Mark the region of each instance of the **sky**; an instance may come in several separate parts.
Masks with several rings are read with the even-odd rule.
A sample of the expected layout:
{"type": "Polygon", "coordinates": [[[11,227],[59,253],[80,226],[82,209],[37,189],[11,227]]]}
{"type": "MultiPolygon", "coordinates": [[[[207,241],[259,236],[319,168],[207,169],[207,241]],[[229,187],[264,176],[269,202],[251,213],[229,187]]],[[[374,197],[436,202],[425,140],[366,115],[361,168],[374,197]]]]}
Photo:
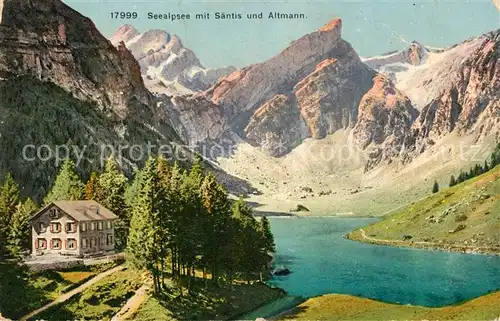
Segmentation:
{"type": "Polygon", "coordinates": [[[84,15],[92,19],[98,28],[108,38],[123,24],[131,24],[141,32],[151,29],[162,29],[181,38],[185,47],[192,49],[205,67],[213,68],[231,65],[241,67],[266,60],[277,54],[289,45],[291,41],[316,30],[333,18],[340,17],[343,21],[342,38],[350,42],[360,56],[372,56],[403,48],[413,40],[432,47],[446,47],[463,41],[469,38],[500,28],[500,12],[491,0],[347,0],[340,1],[312,0],[254,0],[248,1],[180,0],[62,0],[67,4],[84,15]],[[246,14],[263,12],[265,18],[270,12],[293,13],[304,13],[307,17],[302,20],[272,20],[268,19],[256,20],[194,20],[194,13],[210,12],[212,16],[217,12],[246,14]],[[191,19],[182,21],[152,20],[147,18],[148,12],[157,13],[177,13],[192,14],[191,19]],[[111,12],[137,12],[138,19],[111,19],[111,12]]]}

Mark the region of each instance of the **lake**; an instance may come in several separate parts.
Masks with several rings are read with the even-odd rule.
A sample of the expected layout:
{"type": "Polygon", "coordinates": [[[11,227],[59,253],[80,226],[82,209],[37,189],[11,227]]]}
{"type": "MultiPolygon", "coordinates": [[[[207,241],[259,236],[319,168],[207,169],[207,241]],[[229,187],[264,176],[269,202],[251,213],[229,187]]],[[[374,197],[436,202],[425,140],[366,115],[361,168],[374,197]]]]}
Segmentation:
{"type": "Polygon", "coordinates": [[[354,229],[368,225],[377,220],[368,218],[333,218],[270,218],[277,248],[275,266],[284,266],[292,271],[291,275],[272,278],[269,283],[285,290],[292,296],[310,297],[328,293],[348,294],[395,303],[427,306],[432,307],[452,304],[482,295],[490,291],[500,289],[500,256],[488,256],[402,248],[365,244],[344,239],[343,236],[354,229]]]}

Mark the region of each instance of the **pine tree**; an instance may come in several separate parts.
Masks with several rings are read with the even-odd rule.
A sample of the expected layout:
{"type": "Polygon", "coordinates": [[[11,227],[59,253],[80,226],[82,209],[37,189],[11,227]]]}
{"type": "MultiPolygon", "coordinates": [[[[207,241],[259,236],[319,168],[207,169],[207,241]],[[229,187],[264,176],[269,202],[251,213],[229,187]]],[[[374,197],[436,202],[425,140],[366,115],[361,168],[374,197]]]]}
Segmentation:
{"type": "Polygon", "coordinates": [[[12,177],[9,172],[6,177],[0,189],[0,258],[4,257],[7,253],[8,249],[7,250],[8,241],[11,229],[12,218],[14,214],[17,210],[19,203],[19,187],[12,177]]]}
{"type": "Polygon", "coordinates": [[[99,176],[97,185],[96,183],[99,198],[99,202],[118,216],[119,218],[115,226],[115,245],[117,249],[122,249],[126,247],[126,243],[130,221],[126,213],[125,194],[127,179],[118,167],[116,161],[111,156],[106,163],[104,172],[99,176]]]}
{"type": "Polygon", "coordinates": [[[432,192],[433,193],[437,193],[439,190],[439,185],[437,181],[435,181],[433,185],[432,192]]]}
{"type": "Polygon", "coordinates": [[[266,216],[261,217],[260,226],[260,231],[263,237],[264,241],[264,248],[266,252],[271,253],[275,253],[276,249],[275,243],[274,241],[274,237],[271,231],[271,228],[270,223],[266,216]]]}
{"type": "Polygon", "coordinates": [[[236,243],[239,248],[232,249],[237,253],[238,261],[238,265],[241,271],[245,273],[248,282],[250,282],[250,276],[252,272],[259,272],[263,266],[266,254],[264,248],[264,242],[259,229],[259,225],[254,217],[251,209],[241,197],[233,204],[233,216],[239,223],[239,232],[237,235],[236,243]]]}
{"type": "Polygon", "coordinates": [[[201,188],[201,185],[205,176],[204,169],[202,165],[202,159],[201,157],[198,153],[192,165],[189,173],[189,177],[193,182],[193,184],[199,188],[201,188]]]}
{"type": "Polygon", "coordinates": [[[189,283],[188,288],[190,291],[194,275],[193,271],[197,262],[198,249],[204,244],[200,240],[204,237],[203,228],[203,221],[206,217],[202,214],[204,211],[201,200],[201,186],[203,178],[203,173],[202,168],[197,167],[195,163],[191,168],[189,173],[185,172],[182,177],[182,183],[180,187],[180,198],[176,199],[176,202],[181,205],[178,215],[177,223],[178,227],[177,231],[178,257],[180,265],[184,267],[189,277],[189,283]]]}
{"type": "Polygon", "coordinates": [[[125,214],[125,208],[124,195],[127,182],[127,178],[119,168],[114,158],[109,158],[106,163],[104,172],[98,177],[98,189],[100,189],[101,199],[101,203],[106,207],[119,216],[123,218],[125,214]]]}
{"type": "Polygon", "coordinates": [[[485,160],[483,168],[484,172],[488,172],[490,169],[489,165],[487,160],[485,160]]]}
{"type": "Polygon", "coordinates": [[[157,173],[157,161],[151,156],[146,163],[140,185],[136,202],[135,202],[131,221],[127,247],[127,254],[132,264],[138,268],[144,268],[150,271],[153,276],[155,293],[160,290],[160,258],[161,254],[160,247],[162,240],[159,218],[161,212],[165,210],[162,206],[162,202],[164,198],[157,173]]]}
{"type": "Polygon", "coordinates": [[[131,219],[132,212],[134,207],[134,205],[137,199],[139,188],[140,190],[140,185],[142,180],[143,174],[142,170],[137,169],[134,174],[134,178],[131,184],[128,185],[125,190],[124,196],[124,200],[126,208],[126,212],[131,219]]]}
{"type": "Polygon", "coordinates": [[[457,181],[457,185],[459,183],[461,183],[465,181],[465,173],[464,175],[463,171],[460,171],[457,181]]]}
{"type": "Polygon", "coordinates": [[[94,200],[98,202],[100,202],[102,198],[98,184],[99,184],[99,174],[93,171],[85,187],[85,198],[88,200],[94,200]]]}
{"type": "Polygon", "coordinates": [[[449,185],[449,187],[452,187],[456,185],[457,183],[455,178],[454,175],[451,175],[449,185]]]}
{"type": "Polygon", "coordinates": [[[165,188],[169,188],[170,184],[171,174],[171,169],[166,158],[163,156],[159,156],[158,161],[157,159],[158,165],[158,173],[160,181],[161,181],[165,188]]]}
{"type": "Polygon", "coordinates": [[[75,170],[75,166],[73,161],[67,158],[63,163],[59,173],[56,178],[53,186],[51,190],[45,198],[43,203],[48,204],[57,200],[80,200],[84,195],[84,186],[75,170]]]}
{"type": "Polygon", "coordinates": [[[9,240],[8,244],[10,254],[14,257],[18,257],[22,251],[29,250],[31,242],[31,228],[30,219],[33,214],[38,210],[38,207],[29,197],[24,203],[17,206],[17,209],[12,218],[11,227],[9,236],[9,240]]]}
{"type": "Polygon", "coordinates": [[[229,245],[229,241],[227,232],[229,228],[231,215],[231,206],[227,196],[227,192],[223,186],[218,184],[214,175],[211,173],[204,178],[201,188],[201,194],[202,202],[206,216],[206,221],[205,231],[207,231],[204,242],[204,252],[205,260],[211,270],[213,282],[218,283],[219,269],[224,258],[224,255],[231,255],[225,251],[229,245]]]}
{"type": "Polygon", "coordinates": [[[493,153],[491,154],[491,158],[490,163],[491,163],[490,167],[493,168],[500,164],[500,144],[498,144],[495,149],[493,153]]]}

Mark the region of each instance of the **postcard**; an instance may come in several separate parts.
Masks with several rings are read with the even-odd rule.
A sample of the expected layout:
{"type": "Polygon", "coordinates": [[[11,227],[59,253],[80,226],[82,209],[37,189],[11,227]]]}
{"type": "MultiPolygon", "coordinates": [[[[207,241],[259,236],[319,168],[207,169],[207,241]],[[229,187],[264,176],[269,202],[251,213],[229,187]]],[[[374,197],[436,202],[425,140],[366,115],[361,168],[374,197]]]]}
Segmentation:
{"type": "Polygon", "coordinates": [[[238,0],[0,0],[0,320],[402,320],[500,320],[500,16],[500,0],[454,1],[404,0],[238,0]]]}

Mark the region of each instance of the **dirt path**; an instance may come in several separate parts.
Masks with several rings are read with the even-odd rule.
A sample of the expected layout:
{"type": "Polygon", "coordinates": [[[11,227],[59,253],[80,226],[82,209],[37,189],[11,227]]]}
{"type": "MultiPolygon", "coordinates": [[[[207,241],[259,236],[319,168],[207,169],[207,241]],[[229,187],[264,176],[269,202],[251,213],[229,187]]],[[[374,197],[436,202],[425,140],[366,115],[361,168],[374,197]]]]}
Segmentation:
{"type": "Polygon", "coordinates": [[[481,250],[492,251],[490,252],[496,253],[500,252],[500,248],[498,247],[479,246],[463,245],[444,244],[440,243],[421,241],[409,241],[380,239],[372,237],[366,235],[365,229],[360,229],[361,236],[366,240],[379,244],[397,245],[401,245],[407,247],[415,246],[416,247],[420,246],[426,248],[441,249],[445,250],[448,249],[452,251],[457,249],[461,250],[465,249],[474,251],[481,250]]]}
{"type": "Polygon", "coordinates": [[[66,301],[75,295],[79,293],[93,285],[104,278],[120,270],[124,269],[125,265],[120,265],[97,275],[93,278],[87,282],[72,290],[62,295],[55,300],[51,302],[40,308],[33,311],[19,319],[21,321],[25,321],[35,316],[53,306],[66,301]]]}
{"type": "Polygon", "coordinates": [[[137,311],[142,303],[146,300],[148,296],[147,291],[150,287],[149,282],[140,287],[136,292],[127,302],[117,314],[113,317],[111,321],[122,321],[130,319],[137,311]]]}

